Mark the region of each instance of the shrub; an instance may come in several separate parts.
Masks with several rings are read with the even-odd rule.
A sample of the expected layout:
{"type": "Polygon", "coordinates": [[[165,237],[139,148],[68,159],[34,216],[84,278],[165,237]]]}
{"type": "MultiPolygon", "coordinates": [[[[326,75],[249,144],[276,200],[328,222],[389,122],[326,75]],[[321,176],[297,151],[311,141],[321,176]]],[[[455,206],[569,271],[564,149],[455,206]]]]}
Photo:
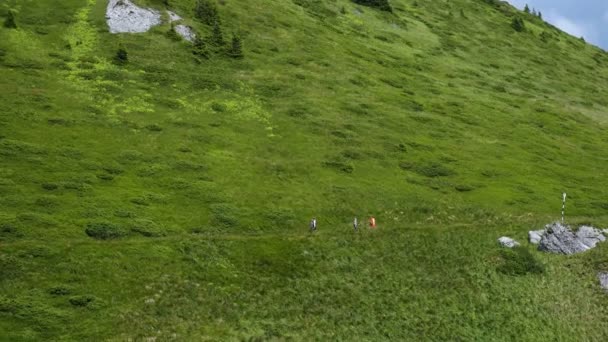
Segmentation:
{"type": "Polygon", "coordinates": [[[122,237],[126,235],[126,231],[117,225],[111,223],[103,222],[96,223],[89,223],[86,228],[85,232],[88,236],[96,239],[105,240],[114,239],[122,237]]]}
{"type": "Polygon", "coordinates": [[[414,169],[415,172],[421,175],[432,178],[437,177],[444,177],[453,175],[456,173],[452,170],[440,164],[434,163],[432,164],[424,165],[420,166],[416,166],[414,169]]]}
{"type": "Polygon", "coordinates": [[[90,295],[76,295],[78,296],[73,296],[69,298],[69,302],[74,306],[83,307],[91,306],[90,305],[98,299],[94,296],[90,295]]]}
{"type": "Polygon", "coordinates": [[[64,285],[57,285],[59,286],[54,286],[52,287],[48,290],[49,294],[56,296],[60,296],[69,295],[72,291],[70,288],[64,285]]]}
{"type": "Polygon", "coordinates": [[[264,211],[264,216],[266,221],[270,221],[274,227],[279,227],[283,228],[288,227],[294,224],[296,220],[296,216],[291,208],[275,208],[264,211]]]}
{"type": "Polygon", "coordinates": [[[138,197],[130,199],[131,203],[142,206],[147,206],[149,205],[148,200],[146,197],[138,197]]]}
{"type": "Polygon", "coordinates": [[[227,106],[224,104],[216,102],[213,102],[211,105],[211,109],[216,112],[219,113],[225,112],[227,110],[227,106]]]}
{"type": "Polygon", "coordinates": [[[193,43],[192,52],[195,56],[204,59],[208,59],[209,57],[209,50],[205,41],[198,35],[197,35],[193,43]]]}
{"type": "Polygon", "coordinates": [[[543,31],[539,36],[541,41],[545,43],[547,43],[551,38],[551,34],[546,31],[543,31]]]}
{"type": "Polygon", "coordinates": [[[226,203],[215,204],[211,205],[211,210],[213,214],[214,223],[218,224],[225,227],[236,226],[239,224],[238,213],[238,209],[231,205],[226,203]]]}
{"type": "Polygon", "coordinates": [[[242,50],[242,44],[241,39],[238,35],[233,35],[230,47],[227,52],[228,56],[237,59],[239,59],[244,57],[242,50]]]}
{"type": "Polygon", "coordinates": [[[171,24],[171,26],[169,30],[167,31],[166,36],[170,39],[176,41],[181,41],[181,36],[176,32],[174,24],[171,24]]]}
{"type": "Polygon", "coordinates": [[[162,228],[157,225],[156,223],[150,220],[142,219],[138,219],[132,224],[131,231],[132,231],[146,237],[158,237],[166,235],[162,228]]]}
{"type": "Polygon", "coordinates": [[[455,190],[459,191],[460,192],[469,192],[475,190],[475,187],[471,185],[464,184],[460,184],[455,186],[455,190]]]}
{"type": "Polygon", "coordinates": [[[123,65],[128,63],[128,53],[125,47],[121,45],[118,49],[114,58],[114,62],[119,65],[123,65]]]}
{"type": "Polygon", "coordinates": [[[366,6],[371,7],[377,8],[384,11],[391,12],[392,12],[392,8],[388,0],[353,0],[355,3],[366,6]]]}
{"type": "Polygon", "coordinates": [[[21,235],[18,229],[13,224],[9,223],[1,223],[0,226],[0,235],[14,235],[19,236],[21,235]]]}
{"type": "Polygon", "coordinates": [[[539,274],[543,273],[545,269],[543,264],[539,262],[529,250],[521,246],[518,246],[511,249],[505,249],[501,251],[502,264],[498,266],[497,270],[501,273],[516,276],[525,275],[529,273],[535,274],[539,274]]]}
{"type": "Polygon", "coordinates": [[[522,18],[520,17],[514,17],[511,23],[512,28],[516,31],[518,32],[522,32],[525,31],[525,24],[522,18]]]}
{"type": "Polygon", "coordinates": [[[219,17],[217,8],[214,2],[207,0],[197,0],[194,11],[195,11],[195,17],[203,22],[208,25],[212,25],[219,21],[219,17]]]}
{"type": "Polygon", "coordinates": [[[16,19],[16,15],[14,11],[13,10],[9,10],[7,16],[7,17],[4,23],[4,27],[7,28],[11,29],[15,29],[17,28],[16,19]]]}
{"type": "Polygon", "coordinates": [[[223,35],[219,21],[216,21],[213,25],[212,34],[210,38],[211,43],[216,47],[221,47],[225,45],[225,41],[224,40],[223,35]]]}
{"type": "Polygon", "coordinates": [[[18,259],[13,256],[11,256],[4,254],[0,254],[0,281],[13,278],[19,275],[22,271],[22,267],[18,259]]]}
{"type": "Polygon", "coordinates": [[[156,124],[151,124],[144,127],[148,130],[154,132],[161,132],[163,129],[160,125],[156,124]]]}

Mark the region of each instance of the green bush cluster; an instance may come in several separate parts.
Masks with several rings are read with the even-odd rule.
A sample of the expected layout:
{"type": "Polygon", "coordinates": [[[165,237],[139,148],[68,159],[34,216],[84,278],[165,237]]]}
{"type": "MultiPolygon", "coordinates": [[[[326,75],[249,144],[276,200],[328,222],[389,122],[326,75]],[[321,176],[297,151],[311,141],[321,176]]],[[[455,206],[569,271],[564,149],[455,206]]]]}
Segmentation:
{"type": "Polygon", "coordinates": [[[393,11],[391,6],[388,0],[353,0],[355,3],[366,6],[377,8],[384,11],[391,12],[393,11]]]}
{"type": "Polygon", "coordinates": [[[536,258],[527,248],[521,246],[517,246],[511,249],[505,249],[501,251],[501,263],[498,267],[497,270],[501,273],[509,275],[518,276],[529,274],[540,274],[544,273],[545,269],[544,265],[539,261],[536,258]]]}
{"type": "Polygon", "coordinates": [[[97,239],[103,240],[116,239],[121,237],[126,236],[126,230],[119,226],[115,224],[106,222],[98,222],[94,223],[89,223],[85,229],[85,233],[90,237],[97,239]]]}

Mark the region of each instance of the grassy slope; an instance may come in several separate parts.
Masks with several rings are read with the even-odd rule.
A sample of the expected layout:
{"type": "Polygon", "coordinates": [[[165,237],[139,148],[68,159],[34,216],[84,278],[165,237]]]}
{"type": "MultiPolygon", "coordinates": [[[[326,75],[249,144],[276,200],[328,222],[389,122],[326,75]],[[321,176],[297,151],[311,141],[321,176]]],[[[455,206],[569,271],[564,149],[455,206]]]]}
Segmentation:
{"type": "MultiPolygon", "coordinates": [[[[202,64],[194,63],[187,44],[166,38],[167,25],[142,35],[109,35],[104,22],[105,1],[7,1],[1,6],[18,9],[19,30],[0,29],[0,212],[1,238],[0,329],[5,340],[123,338],[134,337],[237,339],[250,337],[310,339],[391,339],[606,340],[607,301],[596,286],[595,272],[605,261],[606,247],[572,258],[538,255],[548,266],[543,276],[511,277],[495,272],[499,261],[495,238],[506,233],[524,241],[527,230],[555,218],[563,189],[569,193],[569,214],[601,224],[606,223],[605,136],[607,54],[529,17],[527,33],[515,33],[509,25],[514,9],[498,9],[481,1],[393,1],[394,16],[340,1],[229,1],[220,7],[225,32],[241,32],[247,57],[241,62],[218,57],[202,64]],[[83,234],[86,224],[104,222],[161,236],[146,237],[136,233],[115,241],[96,241],[83,234]],[[377,215],[381,230],[352,236],[347,222],[354,216],[377,215]],[[120,42],[129,49],[130,64],[119,68],[110,62],[120,42]],[[317,237],[306,237],[306,221],[316,214],[321,230],[317,237]],[[80,296],[96,298],[86,308],[69,304],[80,296]],[[538,36],[546,29],[552,38],[544,44],[538,36]],[[53,287],[63,289],[66,295],[51,295],[53,287]]],[[[188,18],[194,1],[172,0],[174,10],[188,18]]],[[[193,20],[191,24],[202,33],[209,30],[193,20]]],[[[160,8],[160,0],[146,3],[160,8]]]]}

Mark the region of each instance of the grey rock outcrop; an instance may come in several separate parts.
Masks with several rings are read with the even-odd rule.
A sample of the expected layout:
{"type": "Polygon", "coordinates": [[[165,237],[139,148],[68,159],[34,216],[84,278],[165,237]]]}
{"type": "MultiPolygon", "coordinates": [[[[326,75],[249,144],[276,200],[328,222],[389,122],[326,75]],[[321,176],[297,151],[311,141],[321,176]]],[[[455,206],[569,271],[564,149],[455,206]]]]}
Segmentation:
{"type": "Polygon", "coordinates": [[[109,1],[106,11],[106,17],[110,32],[111,33],[139,33],[146,32],[154,26],[161,24],[161,14],[157,11],[139,7],[134,4],[129,0],[109,0],[109,1]]]}
{"type": "Polygon", "coordinates": [[[606,237],[602,233],[601,231],[595,228],[588,226],[581,226],[576,233],[577,238],[585,245],[589,247],[590,249],[596,247],[597,243],[605,241],[606,237]]]}
{"type": "Polygon", "coordinates": [[[498,243],[503,247],[512,248],[520,245],[518,242],[511,238],[502,236],[498,239],[498,243]]]}
{"type": "Polygon", "coordinates": [[[608,272],[600,272],[602,273],[598,273],[598,277],[600,284],[600,285],[604,290],[608,291],[608,272]]]}
{"type": "Polygon", "coordinates": [[[600,231],[592,227],[588,227],[584,226],[580,228],[578,232],[574,233],[568,226],[565,226],[558,222],[546,226],[545,231],[541,239],[538,249],[543,251],[560,254],[574,254],[583,252],[595,247],[597,243],[605,240],[605,238],[600,231]]]}
{"type": "Polygon", "coordinates": [[[179,34],[182,38],[190,42],[194,41],[196,37],[196,35],[194,31],[191,27],[183,25],[178,25],[174,27],[175,32],[179,34]]]}
{"type": "Polygon", "coordinates": [[[177,14],[176,13],[171,11],[167,11],[167,13],[169,17],[169,21],[172,22],[178,21],[182,19],[182,17],[177,14]]]}
{"type": "Polygon", "coordinates": [[[543,229],[544,230],[529,231],[528,235],[529,239],[529,242],[536,245],[539,244],[541,240],[543,235],[545,234],[545,230],[543,229]]]}

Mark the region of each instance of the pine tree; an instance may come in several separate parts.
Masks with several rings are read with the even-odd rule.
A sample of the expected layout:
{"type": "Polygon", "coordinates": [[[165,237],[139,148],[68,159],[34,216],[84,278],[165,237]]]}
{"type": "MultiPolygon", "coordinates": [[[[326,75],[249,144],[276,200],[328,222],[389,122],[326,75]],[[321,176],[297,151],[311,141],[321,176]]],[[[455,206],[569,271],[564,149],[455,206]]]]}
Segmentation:
{"type": "Polygon", "coordinates": [[[244,57],[242,50],[242,42],[240,37],[236,35],[233,35],[232,38],[230,47],[228,50],[228,56],[239,59],[244,57]]]}
{"type": "Polygon", "coordinates": [[[392,12],[392,8],[388,0],[354,0],[352,1],[358,4],[371,7],[375,7],[381,10],[389,12],[392,12]]]}
{"type": "Polygon", "coordinates": [[[543,19],[541,11],[538,11],[537,15],[539,19],[543,20],[541,19],[543,19]]]}
{"type": "Polygon", "coordinates": [[[181,40],[181,36],[177,33],[175,29],[175,26],[172,22],[171,27],[167,32],[167,37],[171,39],[176,41],[180,41],[181,40]]]}
{"type": "Polygon", "coordinates": [[[8,15],[5,21],[4,26],[5,28],[16,29],[17,27],[16,20],[16,16],[14,11],[13,10],[9,10],[8,13],[8,15]]]}
{"type": "Polygon", "coordinates": [[[204,59],[208,59],[210,55],[209,50],[206,43],[200,36],[201,35],[197,35],[193,43],[193,47],[192,52],[195,56],[204,59]]]}
{"type": "Polygon", "coordinates": [[[518,17],[516,17],[512,20],[511,25],[515,31],[520,32],[526,31],[525,30],[525,24],[522,18],[518,17]]]}
{"type": "Polygon", "coordinates": [[[547,31],[543,31],[540,35],[540,38],[542,42],[546,43],[550,41],[551,36],[547,31]]]}
{"type": "Polygon", "coordinates": [[[209,0],[197,0],[195,8],[195,17],[203,22],[208,25],[212,25],[219,20],[218,12],[217,8],[215,4],[209,0]]]}
{"type": "Polygon", "coordinates": [[[524,8],[524,12],[529,14],[530,13],[530,9],[527,3],[524,8]]]}
{"type": "Polygon", "coordinates": [[[126,49],[123,45],[120,45],[118,49],[114,58],[115,63],[119,65],[123,65],[127,63],[128,63],[128,53],[126,49]]]}
{"type": "Polygon", "coordinates": [[[224,40],[223,35],[219,21],[215,21],[214,25],[213,23],[212,35],[210,39],[212,44],[216,47],[221,47],[225,45],[225,41],[224,40]]]}

